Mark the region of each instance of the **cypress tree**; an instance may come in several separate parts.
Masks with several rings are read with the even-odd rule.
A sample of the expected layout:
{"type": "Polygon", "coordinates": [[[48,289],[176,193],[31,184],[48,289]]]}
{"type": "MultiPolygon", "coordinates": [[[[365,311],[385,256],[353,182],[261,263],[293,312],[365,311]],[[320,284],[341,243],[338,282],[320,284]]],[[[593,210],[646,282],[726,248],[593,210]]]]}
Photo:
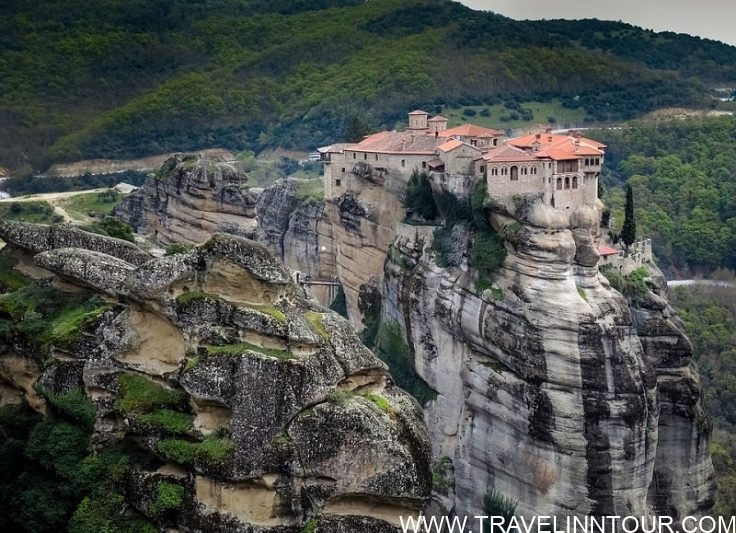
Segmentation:
{"type": "Polygon", "coordinates": [[[636,240],[636,225],[634,212],[633,193],[631,185],[627,185],[626,195],[625,214],[624,221],[620,237],[626,248],[627,256],[629,247],[636,240]]]}

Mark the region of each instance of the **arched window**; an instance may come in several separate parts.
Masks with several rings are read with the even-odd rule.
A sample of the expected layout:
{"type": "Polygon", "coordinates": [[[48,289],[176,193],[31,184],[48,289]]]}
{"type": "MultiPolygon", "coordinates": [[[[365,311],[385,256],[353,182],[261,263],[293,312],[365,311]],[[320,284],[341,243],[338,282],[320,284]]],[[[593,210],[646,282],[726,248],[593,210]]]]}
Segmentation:
{"type": "Polygon", "coordinates": [[[375,154],[375,160],[378,161],[379,159],[379,155],[377,154],[375,154]]]}
{"type": "Polygon", "coordinates": [[[532,166],[531,169],[531,173],[532,175],[536,175],[537,173],[537,168],[536,166],[532,166]]]}
{"type": "Polygon", "coordinates": [[[511,170],[510,180],[518,180],[519,173],[519,169],[517,166],[513,166],[512,165],[511,170]]]}
{"type": "Polygon", "coordinates": [[[578,177],[576,176],[574,176],[572,182],[572,187],[573,189],[577,189],[578,187],[578,177]]]}
{"type": "Polygon", "coordinates": [[[565,179],[565,189],[570,189],[570,180],[569,176],[566,176],[565,179]]]}
{"type": "Polygon", "coordinates": [[[555,207],[555,200],[554,195],[551,199],[551,206],[554,207],[555,207]]]}
{"type": "Polygon", "coordinates": [[[561,178],[557,178],[556,187],[557,190],[562,190],[562,180],[561,178]]]}
{"type": "Polygon", "coordinates": [[[405,167],[405,161],[403,158],[401,161],[401,167],[405,167]]]}
{"type": "Polygon", "coordinates": [[[353,153],[352,156],[353,154],[353,159],[356,159],[356,154],[354,151],[353,153]]]}
{"type": "Polygon", "coordinates": [[[502,167],[501,170],[501,175],[504,176],[508,175],[508,168],[506,167],[502,167]]]}

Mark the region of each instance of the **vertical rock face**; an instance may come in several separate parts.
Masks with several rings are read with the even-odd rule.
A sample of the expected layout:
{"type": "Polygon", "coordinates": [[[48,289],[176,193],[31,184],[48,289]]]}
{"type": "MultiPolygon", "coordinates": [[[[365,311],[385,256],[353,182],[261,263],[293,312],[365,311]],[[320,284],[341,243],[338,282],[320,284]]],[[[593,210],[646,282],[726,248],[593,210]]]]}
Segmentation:
{"type": "Polygon", "coordinates": [[[415,369],[440,396],[424,410],[436,455],[452,458],[455,470],[455,509],[458,514],[480,514],[483,495],[492,487],[518,502],[517,513],[524,515],[647,515],[663,513],[675,517],[707,512],[712,504],[712,466],[706,449],[710,430],[703,411],[699,380],[691,361],[692,351],[664,299],[651,293],[642,301],[627,301],[598,271],[594,240],[598,214],[584,207],[569,216],[533,201],[522,206],[495,207],[492,226],[507,239],[508,255],[491,288],[476,295],[474,270],[437,268],[426,241],[418,245],[403,237],[394,244],[401,254],[387,263],[384,315],[402,325],[413,349],[415,369]]]}
{"type": "MultiPolygon", "coordinates": [[[[97,318],[84,324],[86,334],[60,351],[52,347],[43,367],[18,363],[18,355],[0,353],[0,379],[15,390],[26,390],[30,378],[58,396],[80,387],[96,407],[94,440],[100,448],[121,441],[138,448],[145,460],[134,460],[125,491],[126,501],[161,527],[191,530],[295,533],[318,525],[328,531],[397,531],[400,516],[417,515],[431,492],[430,447],[419,404],[393,385],[383,363],[361,344],[349,322],[310,301],[292,280],[291,272],[260,243],[220,233],[189,253],[150,260],[137,266],[104,252],[50,245],[48,240],[22,253],[11,241],[14,253],[30,254],[45,274],[105,295],[111,305],[97,318]],[[164,516],[154,510],[152,495],[161,481],[181,487],[185,504],[164,516]]],[[[28,224],[25,231],[5,232],[3,238],[41,230],[28,224]]]]}
{"type": "Polygon", "coordinates": [[[246,175],[235,165],[216,159],[200,159],[194,155],[177,154],[166,161],[156,175],[148,179],[142,187],[130,195],[115,211],[115,215],[126,220],[139,230],[154,233],[158,241],[164,244],[176,243],[198,244],[204,242],[214,233],[221,231],[244,236],[251,236],[256,225],[255,216],[256,197],[248,190],[246,175]]]}

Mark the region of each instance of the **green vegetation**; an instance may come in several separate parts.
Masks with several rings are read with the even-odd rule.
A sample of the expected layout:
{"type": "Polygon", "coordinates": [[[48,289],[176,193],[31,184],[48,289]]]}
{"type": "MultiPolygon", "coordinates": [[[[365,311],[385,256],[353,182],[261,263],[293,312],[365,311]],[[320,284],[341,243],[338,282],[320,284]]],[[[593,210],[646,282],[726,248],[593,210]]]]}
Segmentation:
{"type": "Polygon", "coordinates": [[[5,293],[10,291],[14,291],[32,282],[31,279],[25,276],[16,270],[17,260],[13,259],[7,254],[0,253],[0,293],[5,293]]]}
{"type": "Polygon", "coordinates": [[[507,252],[502,239],[494,232],[478,232],[475,237],[470,259],[470,265],[474,267],[478,272],[479,276],[486,284],[490,283],[494,274],[503,264],[505,260],[507,252]]]}
{"type": "MultiPolygon", "coordinates": [[[[486,127],[504,130],[528,127],[532,124],[547,122],[551,124],[581,124],[591,119],[583,107],[565,107],[558,97],[547,101],[525,101],[521,103],[514,100],[509,100],[489,105],[457,106],[442,106],[440,114],[448,118],[448,127],[452,127],[469,122],[486,127]]],[[[496,102],[495,98],[490,100],[496,102]]]]}
{"type": "Polygon", "coordinates": [[[329,336],[323,324],[322,319],[323,313],[309,311],[304,314],[305,318],[310,324],[319,334],[325,341],[329,341],[329,336]]]}
{"type": "Polygon", "coordinates": [[[390,373],[397,385],[411,394],[423,405],[435,399],[437,395],[417,373],[414,367],[413,355],[405,342],[402,331],[397,323],[389,321],[381,324],[377,337],[376,355],[388,365],[390,373]]]}
{"type": "Polygon", "coordinates": [[[366,399],[374,404],[379,409],[386,414],[390,414],[392,411],[390,402],[384,397],[379,394],[368,393],[361,395],[366,399]]]}
{"type": "Polygon", "coordinates": [[[168,245],[165,252],[165,256],[170,256],[174,255],[185,254],[192,250],[194,246],[190,244],[178,243],[173,243],[168,245]]]}
{"type": "Polygon", "coordinates": [[[176,300],[179,305],[185,306],[192,301],[200,299],[209,299],[218,300],[221,298],[217,295],[212,293],[203,292],[199,291],[187,291],[177,296],[176,300]]]}
{"type": "Polygon", "coordinates": [[[618,22],[516,21],[488,12],[478,12],[446,0],[324,0],[312,3],[152,0],[144,4],[107,0],[93,4],[79,0],[48,0],[42,6],[22,1],[7,7],[0,25],[0,76],[11,89],[0,95],[0,164],[30,174],[56,161],[101,157],[120,158],[213,146],[256,151],[273,146],[296,147],[318,146],[382,127],[392,127],[406,110],[424,105],[439,113],[456,107],[459,118],[488,120],[500,128],[552,116],[562,120],[584,117],[596,120],[629,118],[662,106],[708,106],[711,98],[699,78],[729,83],[736,79],[736,50],[721,43],[669,33],[656,34],[618,22]]]}
{"type": "Polygon", "coordinates": [[[42,388],[41,391],[48,402],[59,412],[79,423],[89,430],[93,429],[95,420],[96,410],[93,404],[80,388],[75,388],[63,393],[56,393],[42,388]]]}
{"type": "Polygon", "coordinates": [[[577,287],[577,291],[581,298],[587,302],[588,302],[588,299],[587,294],[584,288],[580,287],[577,287]]]}
{"type": "Polygon", "coordinates": [[[86,231],[121,239],[131,242],[135,242],[133,228],[128,224],[109,216],[100,221],[96,221],[83,227],[86,231]]]}
{"type": "Polygon", "coordinates": [[[322,180],[318,178],[316,179],[300,179],[297,184],[296,195],[302,204],[318,204],[324,200],[324,189],[322,180]]]}
{"type": "Polygon", "coordinates": [[[405,205],[407,210],[411,210],[414,216],[418,216],[425,221],[432,221],[437,217],[438,211],[433,192],[428,180],[427,174],[423,172],[420,174],[417,169],[414,169],[407,185],[405,200],[405,205]]]}
{"type": "MultiPolygon", "coordinates": [[[[510,520],[515,514],[517,502],[505,496],[495,489],[491,489],[486,492],[483,501],[483,515],[490,516],[503,517],[503,523],[507,526],[510,520]]],[[[491,533],[498,533],[506,530],[505,526],[492,526],[489,518],[485,520],[486,529],[491,533]]]]}
{"type": "Polygon", "coordinates": [[[224,355],[227,356],[242,356],[247,351],[253,352],[281,360],[288,360],[293,359],[297,356],[288,351],[270,348],[265,348],[246,342],[241,343],[217,346],[207,346],[207,355],[212,356],[224,355]]]}
{"type": "MultiPolygon", "coordinates": [[[[334,299],[329,308],[342,316],[347,319],[348,317],[346,296],[342,284],[338,288],[337,294],[334,299]]],[[[0,278],[0,284],[2,281],[0,278]]]]}
{"type": "Polygon", "coordinates": [[[171,433],[178,434],[185,433],[192,427],[193,415],[168,409],[160,409],[151,412],[136,416],[135,420],[142,425],[162,430],[171,433]]]}
{"type": "MultiPolygon", "coordinates": [[[[670,292],[671,303],[677,308],[688,336],[693,343],[694,353],[703,383],[707,411],[713,422],[714,428],[710,449],[715,469],[717,486],[715,513],[722,516],[733,516],[736,512],[736,413],[733,408],[736,397],[736,321],[736,288],[720,286],[692,285],[694,286],[681,286],[670,292]]],[[[714,278],[734,282],[733,272],[718,271],[714,278]]]]}
{"type": "Polygon", "coordinates": [[[267,305],[248,304],[246,307],[270,316],[280,322],[286,322],[287,320],[286,315],[280,310],[276,307],[272,305],[267,305]]]}
{"type": "Polygon", "coordinates": [[[736,269],[736,141],[736,116],[642,123],[636,122],[620,130],[591,131],[589,135],[608,145],[606,161],[610,171],[604,178],[605,191],[603,197],[619,229],[624,217],[625,194],[621,184],[631,184],[636,201],[634,208],[637,232],[640,236],[652,238],[652,246],[660,266],[667,270],[710,272],[720,267],[736,269]]]}
{"type": "Polygon", "coordinates": [[[620,273],[617,268],[611,265],[605,265],[599,270],[608,280],[612,287],[624,295],[633,298],[640,297],[648,292],[648,288],[645,280],[649,275],[647,270],[643,267],[638,268],[623,277],[620,273]]]}
{"type": "Polygon", "coordinates": [[[157,488],[157,493],[156,498],[151,504],[148,510],[150,513],[156,516],[162,515],[167,512],[179,509],[182,505],[184,493],[184,487],[176,484],[165,481],[159,481],[157,488]]]}
{"type": "Polygon", "coordinates": [[[318,523],[317,519],[313,518],[310,518],[306,523],[303,528],[302,527],[301,533],[316,533],[319,524],[318,523]]]}
{"type": "Polygon", "coordinates": [[[446,469],[452,464],[452,460],[448,457],[445,456],[440,458],[432,468],[432,476],[433,488],[445,491],[450,488],[451,480],[448,480],[446,476],[446,469]]]}
{"type": "MultiPolygon", "coordinates": [[[[4,294],[0,294],[0,339],[9,340],[15,334],[21,335],[28,343],[43,347],[53,344],[60,347],[68,347],[79,339],[84,328],[95,321],[100,315],[112,307],[97,296],[83,293],[66,293],[47,286],[41,286],[34,282],[4,294]]],[[[17,285],[24,280],[12,274],[3,274],[0,278],[4,283],[17,285]]]]}
{"type": "Polygon", "coordinates": [[[136,374],[122,373],[119,378],[120,390],[118,399],[115,405],[116,409],[122,413],[145,413],[157,409],[169,408],[182,406],[186,399],[186,393],[181,390],[172,390],[156,383],[146,377],[136,374]]]}
{"type": "Polygon", "coordinates": [[[356,397],[355,392],[351,390],[342,388],[338,388],[331,392],[328,397],[328,401],[339,406],[344,406],[354,398],[356,397]]]}
{"type": "Polygon", "coordinates": [[[90,218],[105,217],[109,215],[114,207],[120,203],[127,195],[121,194],[114,189],[107,189],[109,190],[97,193],[89,193],[76,195],[69,198],[63,202],[64,209],[70,216],[76,220],[86,220],[90,218]]]}
{"type": "Polygon", "coordinates": [[[623,225],[620,236],[621,241],[624,243],[628,255],[628,250],[631,244],[633,244],[636,240],[636,227],[633,197],[633,191],[630,184],[626,186],[626,199],[623,225]]]}
{"type": "Polygon", "coordinates": [[[165,458],[184,465],[188,465],[200,462],[209,465],[216,466],[229,458],[233,451],[233,445],[230,438],[212,434],[206,437],[201,441],[198,442],[174,438],[161,440],[157,446],[158,452],[162,454],[165,458]]]}
{"type": "Polygon", "coordinates": [[[36,223],[60,223],[64,221],[63,217],[54,213],[53,207],[44,201],[19,201],[15,202],[0,202],[0,219],[36,223]]]}

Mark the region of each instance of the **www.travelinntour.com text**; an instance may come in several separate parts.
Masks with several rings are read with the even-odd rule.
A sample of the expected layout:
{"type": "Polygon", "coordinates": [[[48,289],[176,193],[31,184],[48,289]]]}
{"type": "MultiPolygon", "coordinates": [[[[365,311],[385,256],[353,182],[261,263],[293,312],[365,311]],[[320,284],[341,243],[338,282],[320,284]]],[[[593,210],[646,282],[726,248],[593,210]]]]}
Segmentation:
{"type": "Polygon", "coordinates": [[[400,525],[403,533],[736,533],[736,517],[687,516],[679,520],[666,516],[636,517],[632,516],[566,517],[536,516],[527,518],[514,516],[509,519],[499,516],[449,517],[450,516],[432,517],[420,516],[416,517],[400,517],[400,525]]]}

